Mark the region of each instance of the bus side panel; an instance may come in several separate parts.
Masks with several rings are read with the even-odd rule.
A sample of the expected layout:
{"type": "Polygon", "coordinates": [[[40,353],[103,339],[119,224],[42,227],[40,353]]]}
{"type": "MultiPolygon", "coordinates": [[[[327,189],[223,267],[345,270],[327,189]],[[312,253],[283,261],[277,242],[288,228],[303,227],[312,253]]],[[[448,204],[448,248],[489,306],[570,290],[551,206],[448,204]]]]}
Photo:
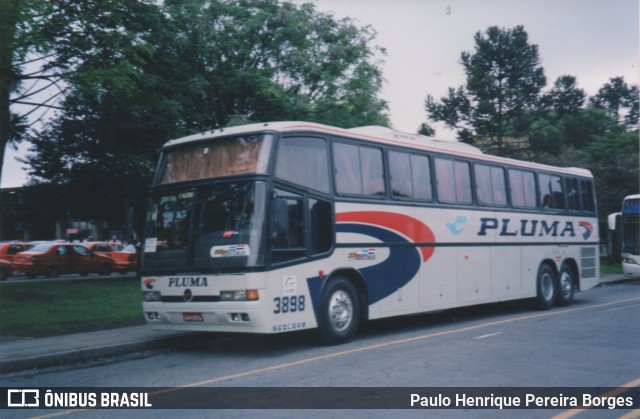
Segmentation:
{"type": "Polygon", "coordinates": [[[520,247],[506,246],[492,246],[491,251],[492,281],[492,289],[494,297],[499,300],[507,300],[521,297],[523,293],[523,273],[521,267],[524,250],[520,247]]]}
{"type": "Polygon", "coordinates": [[[458,264],[452,262],[457,259],[458,250],[454,247],[442,247],[437,249],[432,258],[423,266],[422,273],[422,280],[423,284],[421,288],[420,300],[423,311],[427,311],[456,306],[458,303],[458,264]]]}
{"type": "Polygon", "coordinates": [[[433,234],[427,226],[415,217],[414,207],[393,208],[381,205],[346,204],[336,204],[336,214],[337,248],[333,257],[340,257],[335,265],[354,271],[363,279],[369,305],[369,319],[395,315],[414,313],[420,311],[421,269],[424,262],[430,258],[434,248],[429,246],[421,247],[419,243],[433,243],[433,234]]]}
{"type": "Polygon", "coordinates": [[[275,333],[312,328],[317,327],[316,315],[314,308],[314,299],[318,296],[313,294],[314,290],[319,292],[323,279],[318,277],[318,271],[325,268],[321,260],[307,264],[290,266],[266,273],[268,285],[265,291],[267,323],[271,332],[275,333]]]}

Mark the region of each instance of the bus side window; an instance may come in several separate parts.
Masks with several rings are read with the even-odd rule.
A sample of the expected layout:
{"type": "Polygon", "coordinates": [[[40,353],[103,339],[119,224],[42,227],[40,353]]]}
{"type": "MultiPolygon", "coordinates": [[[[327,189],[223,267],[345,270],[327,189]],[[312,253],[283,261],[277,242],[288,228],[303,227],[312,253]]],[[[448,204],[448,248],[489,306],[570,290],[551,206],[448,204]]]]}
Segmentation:
{"type": "Polygon", "coordinates": [[[333,212],[331,204],[326,201],[310,198],[309,201],[309,205],[311,229],[311,248],[312,254],[317,254],[326,252],[331,249],[333,241],[333,212]]]}
{"type": "Polygon", "coordinates": [[[538,176],[540,191],[540,202],[542,202],[544,208],[561,209],[565,209],[564,195],[563,190],[562,178],[559,176],[544,174],[539,174],[538,176]]]}
{"type": "Polygon", "coordinates": [[[274,201],[273,234],[273,245],[275,249],[281,249],[300,248],[304,247],[303,224],[303,212],[302,205],[303,201],[301,199],[283,198],[278,197],[274,201]]]}
{"type": "Polygon", "coordinates": [[[594,212],[595,208],[593,196],[593,191],[592,182],[588,180],[582,180],[580,183],[580,191],[583,211],[594,212]]]}
{"type": "Polygon", "coordinates": [[[565,184],[567,197],[568,207],[571,210],[580,210],[581,206],[580,205],[580,200],[578,184],[578,180],[575,178],[565,178],[565,184]]]}
{"type": "Polygon", "coordinates": [[[499,206],[506,206],[507,202],[506,197],[506,190],[504,172],[502,168],[480,164],[475,164],[474,169],[476,184],[476,189],[478,204],[482,205],[499,206]]]}
{"type": "Polygon", "coordinates": [[[382,152],[379,148],[364,147],[360,147],[361,175],[363,190],[363,194],[369,196],[384,196],[386,193],[386,189],[384,179],[384,172],[382,156],[382,152]]]}
{"type": "Polygon", "coordinates": [[[436,158],[435,161],[437,188],[439,200],[440,202],[461,204],[470,204],[472,201],[471,196],[471,182],[469,165],[467,162],[440,158],[436,158]]]}
{"type": "Polygon", "coordinates": [[[360,169],[360,158],[357,146],[340,143],[334,143],[335,181],[337,193],[352,194],[362,194],[363,190],[360,169]]]}
{"type": "Polygon", "coordinates": [[[517,169],[509,169],[508,172],[511,200],[513,206],[523,208],[537,208],[535,178],[533,172],[524,171],[517,169]]]}
{"type": "Polygon", "coordinates": [[[391,190],[393,197],[408,197],[410,198],[414,196],[413,186],[411,176],[411,163],[409,154],[400,152],[390,151],[388,154],[389,160],[391,184],[391,190]]]}
{"type": "Polygon", "coordinates": [[[274,201],[273,232],[274,246],[277,248],[286,247],[289,223],[289,217],[287,203],[285,199],[281,198],[276,198],[274,201]]]}
{"type": "Polygon", "coordinates": [[[337,142],[334,145],[335,178],[336,188],[338,193],[376,197],[384,196],[386,192],[384,180],[384,169],[382,157],[382,150],[377,148],[345,144],[337,142]]]}

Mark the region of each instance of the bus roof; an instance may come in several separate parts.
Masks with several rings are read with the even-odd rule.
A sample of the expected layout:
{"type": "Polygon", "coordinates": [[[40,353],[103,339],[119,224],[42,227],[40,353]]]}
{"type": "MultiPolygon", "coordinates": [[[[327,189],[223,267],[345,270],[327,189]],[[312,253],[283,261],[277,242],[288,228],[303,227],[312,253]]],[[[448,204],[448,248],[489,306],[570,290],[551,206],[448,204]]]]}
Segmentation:
{"type": "Polygon", "coordinates": [[[164,144],[165,148],[202,140],[207,140],[221,137],[270,131],[283,133],[290,132],[314,132],[359,139],[373,142],[407,147],[457,156],[473,158],[498,163],[563,173],[569,173],[580,176],[592,177],[591,171],[585,169],[572,167],[564,168],[484,154],[480,149],[471,145],[458,141],[438,139],[417,134],[408,133],[381,126],[368,126],[346,129],[316,123],[297,121],[280,121],[274,122],[257,123],[212,130],[172,140],[164,144]]]}

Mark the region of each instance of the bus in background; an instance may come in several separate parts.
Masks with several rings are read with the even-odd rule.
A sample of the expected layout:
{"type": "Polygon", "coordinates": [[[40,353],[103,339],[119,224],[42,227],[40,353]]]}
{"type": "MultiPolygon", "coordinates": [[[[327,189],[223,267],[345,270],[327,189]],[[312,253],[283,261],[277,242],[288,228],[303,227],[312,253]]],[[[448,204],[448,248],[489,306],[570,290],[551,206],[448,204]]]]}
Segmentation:
{"type": "Polygon", "coordinates": [[[592,175],[585,169],[553,167],[482,154],[481,150],[463,143],[439,140],[380,127],[340,128],[305,122],[275,122],[219,129],[167,142],[163,149],[151,189],[140,273],[144,316],[153,329],[163,330],[277,333],[316,328],[329,344],[350,341],[361,321],[516,299],[533,299],[542,310],[570,304],[576,291],[591,288],[599,282],[598,226],[592,175]]]}
{"type": "Polygon", "coordinates": [[[618,237],[613,239],[620,243],[620,254],[622,261],[623,274],[628,277],[640,277],[640,195],[629,195],[623,199],[621,212],[615,213],[608,216],[608,225],[613,237],[618,237]]]}

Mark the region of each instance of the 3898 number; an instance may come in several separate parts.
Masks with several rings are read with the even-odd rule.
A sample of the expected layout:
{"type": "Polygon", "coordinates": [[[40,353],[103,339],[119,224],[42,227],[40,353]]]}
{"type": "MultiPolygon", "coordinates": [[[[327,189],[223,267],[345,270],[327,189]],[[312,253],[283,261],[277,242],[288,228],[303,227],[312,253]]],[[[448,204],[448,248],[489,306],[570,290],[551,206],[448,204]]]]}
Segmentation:
{"type": "Polygon", "coordinates": [[[274,314],[285,313],[289,313],[300,312],[305,310],[305,298],[304,294],[299,296],[292,296],[278,297],[274,298],[274,314]]]}

